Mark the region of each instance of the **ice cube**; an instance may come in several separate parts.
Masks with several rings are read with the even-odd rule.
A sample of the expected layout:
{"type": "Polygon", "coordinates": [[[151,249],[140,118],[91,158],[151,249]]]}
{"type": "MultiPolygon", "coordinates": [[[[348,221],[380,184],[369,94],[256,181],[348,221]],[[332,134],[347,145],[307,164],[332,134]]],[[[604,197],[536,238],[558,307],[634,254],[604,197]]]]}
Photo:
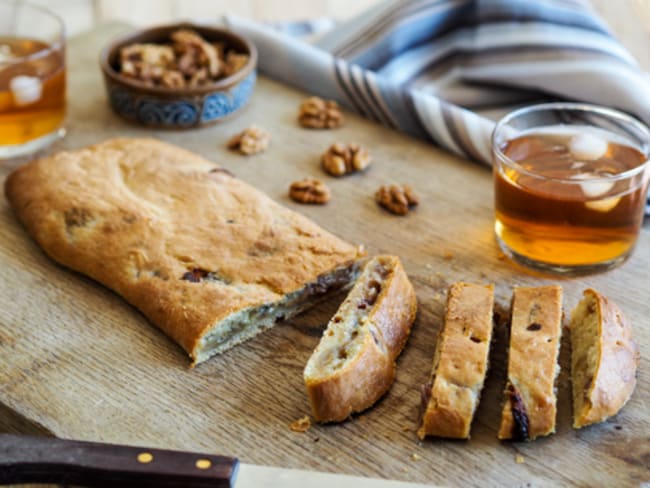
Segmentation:
{"type": "Polygon", "coordinates": [[[16,57],[13,54],[10,46],[5,44],[0,44],[0,63],[8,62],[16,57]]]}
{"type": "Polygon", "coordinates": [[[583,180],[578,183],[580,186],[585,196],[589,198],[595,198],[607,194],[613,187],[615,183],[614,181],[603,180],[601,175],[593,173],[582,173],[580,174],[571,175],[570,179],[575,180],[583,180]],[[594,179],[591,182],[590,179],[594,179]]]}
{"type": "Polygon", "coordinates": [[[611,197],[603,199],[585,202],[585,206],[589,209],[604,213],[609,211],[616,207],[621,199],[621,197],[611,197]]]}
{"type": "Polygon", "coordinates": [[[42,81],[37,77],[20,75],[13,77],[10,81],[9,85],[15,104],[18,106],[25,106],[36,102],[41,98],[42,92],[42,81]]]}
{"type": "Polygon", "coordinates": [[[609,142],[595,135],[587,133],[580,133],[573,136],[569,141],[569,149],[571,153],[576,159],[587,160],[597,160],[604,156],[608,149],[609,142]]]}
{"type": "Polygon", "coordinates": [[[605,181],[602,180],[598,181],[585,181],[580,183],[583,192],[587,197],[591,198],[595,198],[606,194],[612,189],[614,185],[614,181],[605,181]]]}

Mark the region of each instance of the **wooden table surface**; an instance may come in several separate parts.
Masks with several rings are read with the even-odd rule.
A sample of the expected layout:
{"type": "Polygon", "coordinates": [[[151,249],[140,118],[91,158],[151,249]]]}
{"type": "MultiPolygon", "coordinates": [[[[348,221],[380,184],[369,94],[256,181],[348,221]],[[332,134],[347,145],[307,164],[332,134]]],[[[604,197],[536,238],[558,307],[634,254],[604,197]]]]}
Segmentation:
{"type": "MultiPolygon", "coordinates": [[[[291,432],[288,424],[310,412],[302,381],[302,369],[341,297],[333,299],[192,370],[185,354],[114,293],[51,262],[27,236],[2,197],[0,201],[0,358],[0,430],[89,440],[216,452],[237,456],[244,462],[450,485],[515,486],[569,485],[588,486],[635,486],[650,480],[649,360],[650,332],[647,285],[650,281],[650,231],[643,228],[635,255],[621,267],[605,274],[577,279],[551,279],[530,274],[501,259],[492,232],[492,185],[490,171],[413,139],[349,114],[347,126],[336,131],[307,131],[296,126],[296,109],[304,94],[261,77],[250,105],[240,116],[220,126],[186,132],[154,131],[127,125],[108,110],[96,60],[101,45],[123,27],[112,25],[71,40],[69,52],[69,135],[58,147],[78,147],[115,136],[155,136],[202,154],[347,240],[365,244],[369,252],[399,254],[416,289],[420,306],[412,336],[398,364],[397,378],[390,392],[373,409],[340,425],[314,426],[306,433],[291,432]],[[505,369],[504,331],[498,330],[491,368],[470,441],[418,440],[414,434],[420,399],[419,386],[427,380],[448,284],[460,280],[495,284],[498,302],[507,306],[514,286],[561,282],[565,292],[565,312],[573,308],[585,288],[594,287],[618,303],[632,321],[642,354],[638,385],[633,398],[619,415],[603,424],[577,431],[571,429],[567,347],[562,349],[557,435],[526,444],[501,443],[496,439],[505,369]],[[368,172],[337,180],[324,175],[317,164],[320,153],[333,141],[353,141],[369,147],[376,161],[368,172]],[[391,216],[375,206],[372,194],[381,183],[410,182],[421,197],[421,206],[406,218],[391,216]],[[231,134],[253,123],[269,129],[273,138],[268,152],[248,158],[228,152],[223,145],[231,134]],[[322,177],[332,188],[333,200],[324,207],[299,206],[286,197],[289,182],[307,176],[322,177]]],[[[18,163],[13,162],[0,165],[0,183],[18,163]]]]}

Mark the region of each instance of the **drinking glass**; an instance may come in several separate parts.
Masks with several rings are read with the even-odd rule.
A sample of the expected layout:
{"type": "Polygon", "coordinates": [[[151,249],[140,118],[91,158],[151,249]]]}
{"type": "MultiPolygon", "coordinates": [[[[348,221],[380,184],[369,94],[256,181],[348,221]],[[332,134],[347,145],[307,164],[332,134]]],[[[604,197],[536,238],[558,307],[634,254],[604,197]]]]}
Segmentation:
{"type": "Polygon", "coordinates": [[[586,274],[607,270],[623,262],[632,252],[643,221],[649,174],[650,132],[646,126],[632,117],[616,110],[584,104],[566,103],[550,103],[519,109],[505,116],[497,125],[493,133],[492,148],[495,190],[495,232],[498,243],[505,254],[520,264],[541,270],[570,275],[586,274]]]}
{"type": "Polygon", "coordinates": [[[27,154],[45,147],[64,134],[63,126],[65,115],[66,80],[65,67],[65,33],[63,23],[56,15],[41,7],[20,1],[10,0],[0,0],[0,158],[8,158],[27,154]]]}

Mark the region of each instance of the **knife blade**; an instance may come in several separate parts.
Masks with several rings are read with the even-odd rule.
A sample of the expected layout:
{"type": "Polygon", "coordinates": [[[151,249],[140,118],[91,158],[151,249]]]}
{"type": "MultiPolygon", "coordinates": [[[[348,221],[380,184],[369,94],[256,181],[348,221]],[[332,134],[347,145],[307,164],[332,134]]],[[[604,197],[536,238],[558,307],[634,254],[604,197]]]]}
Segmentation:
{"type": "Polygon", "coordinates": [[[360,477],[347,475],[303,470],[269,467],[240,463],[237,479],[236,488],[334,488],[435,488],[437,485],[427,485],[381,479],[360,477]]]}
{"type": "Polygon", "coordinates": [[[49,483],[66,484],[96,488],[111,488],[118,486],[125,488],[151,488],[156,487],[183,488],[302,488],[306,486],[313,488],[410,488],[426,486],[408,483],[318,472],[259,466],[240,463],[237,458],[208,454],[49,438],[0,434],[0,485],[24,483],[49,483]]]}

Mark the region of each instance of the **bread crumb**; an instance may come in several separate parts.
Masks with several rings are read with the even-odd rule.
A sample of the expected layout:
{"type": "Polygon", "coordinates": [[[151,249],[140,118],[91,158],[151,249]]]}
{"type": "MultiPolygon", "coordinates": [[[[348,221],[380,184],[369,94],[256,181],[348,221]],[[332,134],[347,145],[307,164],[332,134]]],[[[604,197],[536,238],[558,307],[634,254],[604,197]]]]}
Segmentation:
{"type": "Polygon", "coordinates": [[[506,259],[506,255],[503,252],[499,251],[498,256],[497,255],[498,260],[502,261],[506,259]]]}
{"type": "Polygon", "coordinates": [[[446,260],[452,260],[454,258],[454,254],[451,252],[446,252],[445,254],[444,252],[443,259],[446,260]]]}
{"type": "Polygon", "coordinates": [[[520,454],[516,454],[515,457],[515,462],[518,464],[522,464],[525,462],[525,458],[520,454]]]}
{"type": "Polygon", "coordinates": [[[411,456],[411,458],[415,461],[417,461],[421,459],[421,456],[416,453],[413,453],[411,456]]]}
{"type": "Polygon", "coordinates": [[[410,432],[411,430],[411,426],[409,425],[404,425],[402,428],[402,432],[410,432]]]}
{"type": "Polygon", "coordinates": [[[289,425],[290,430],[294,432],[298,432],[303,433],[308,431],[311,427],[311,422],[309,416],[305,416],[296,420],[289,425]]]}

